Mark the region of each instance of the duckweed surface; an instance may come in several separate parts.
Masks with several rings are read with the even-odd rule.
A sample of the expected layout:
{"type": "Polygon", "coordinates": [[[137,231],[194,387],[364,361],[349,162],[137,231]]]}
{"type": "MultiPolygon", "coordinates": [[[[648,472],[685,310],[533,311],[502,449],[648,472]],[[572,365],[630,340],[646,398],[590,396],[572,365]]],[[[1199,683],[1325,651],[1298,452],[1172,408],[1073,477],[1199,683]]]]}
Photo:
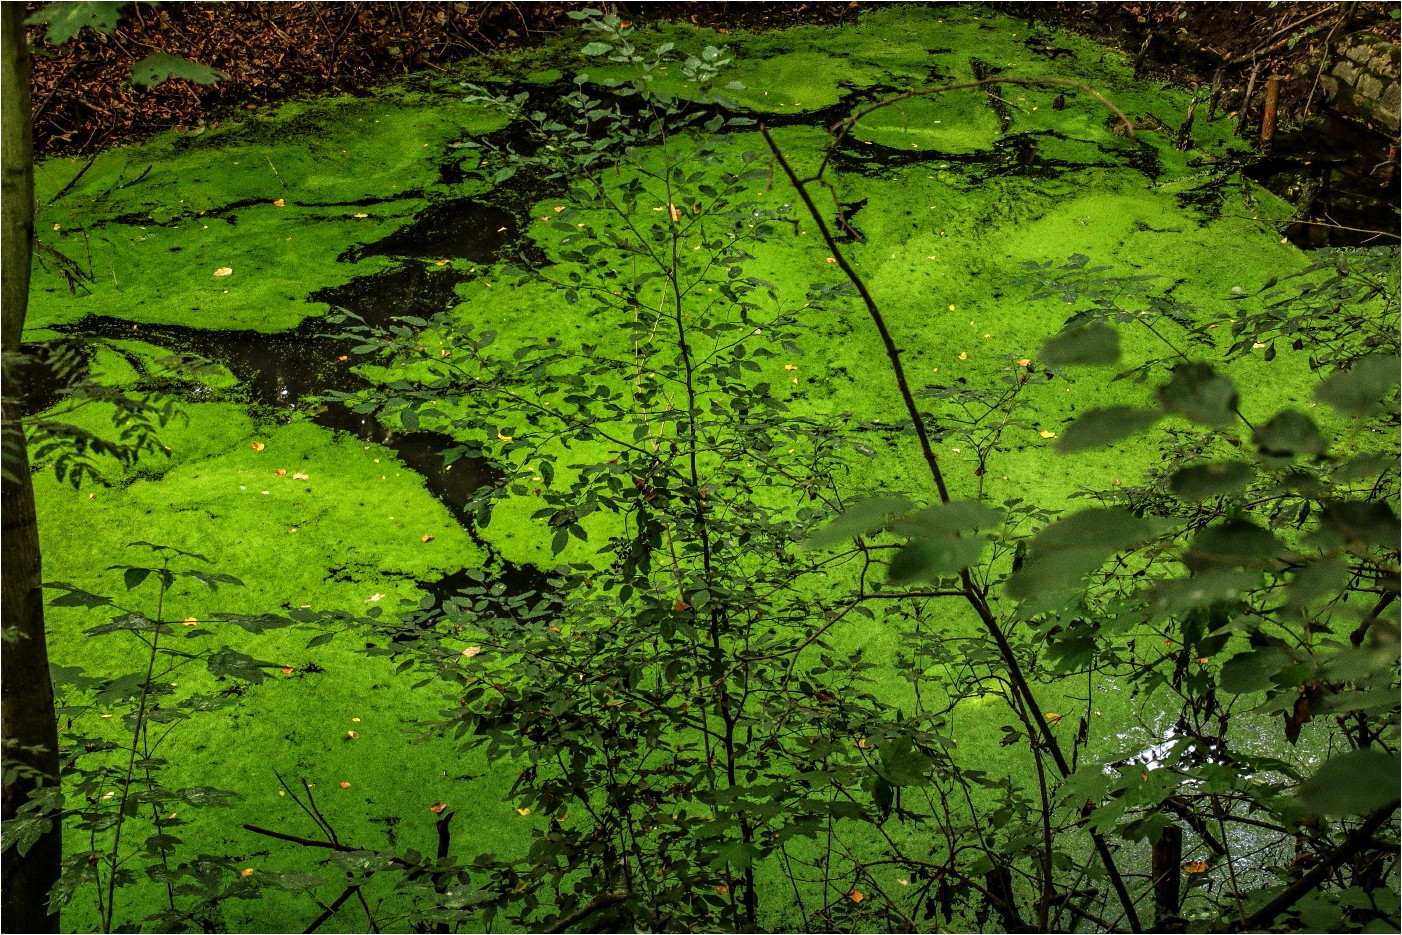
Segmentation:
{"type": "MultiPolygon", "coordinates": [[[[617,328],[539,285],[516,285],[497,263],[514,254],[556,263],[560,236],[545,223],[565,201],[557,183],[517,179],[495,188],[464,141],[514,139],[507,119],[467,101],[455,77],[386,88],[371,97],[304,101],[199,132],[170,134],[82,161],[45,162],[38,174],[41,239],[72,262],[44,261],[36,271],[29,323],[35,340],[107,322],[90,354],[90,373],[111,385],[159,386],[183,397],[182,418],[163,431],[168,457],[148,457],[108,487],[74,489],[37,477],[46,576],[141,607],[155,599],[150,584],[127,595],[110,565],[143,560],[125,544],[150,541],[201,554],[244,585],[179,587],[165,598],[166,617],[205,620],[197,639],[252,656],[265,678],[171,732],[165,751],[175,783],[236,789],[242,798],[224,808],[191,812],[182,837],[201,852],[243,856],[258,871],[306,870],[305,858],[240,830],[245,822],[304,836],[313,831],[277,779],[307,779],[330,823],[367,846],[433,847],[433,803],[454,802],[482,853],[520,850],[533,817],[518,815],[502,774],[437,737],[413,747],[413,724],[441,707],[437,690],[412,688],[374,630],[348,626],[327,643],[298,627],[252,634],[209,615],[340,611],[355,616],[434,600],[433,582],[471,568],[497,578],[515,567],[554,562],[530,491],[500,505],[487,529],[464,526],[462,493],[400,459],[397,446],[415,432],[448,431],[505,461],[531,426],[486,424],[469,434],[451,427],[451,412],[421,425],[371,424],[320,399],[326,391],[417,377],[359,361],[325,316],[333,304],[378,322],[438,304],[504,345],[548,333],[566,344],[608,342],[617,328]],[[191,378],[160,363],[170,351],[197,352],[216,365],[191,378]]],[[[1291,209],[1233,171],[1229,120],[1198,120],[1192,147],[1173,145],[1191,93],[1135,78],[1120,53],[978,8],[893,5],[846,29],[803,27],[755,36],[664,26],[646,40],[729,46],[736,105],[767,121],[794,163],[812,168],[830,124],[863,104],[907,88],[994,75],[1074,81],[1101,91],[1141,126],[1134,136],[1117,135],[1105,105],[1081,88],[1001,86],[912,99],[861,118],[835,157],[834,196],[858,237],[845,247],[887,312],[908,368],[928,385],[987,384],[1017,369],[1070,314],[1056,297],[1030,302],[1024,266],[1083,254],[1125,276],[1144,275],[1203,322],[1230,319],[1229,293],[1308,264],[1276,231],[1291,209]]],[[[876,454],[851,472],[852,493],[908,488],[921,467],[913,442],[889,424],[898,408],[879,342],[855,301],[814,319],[795,354],[761,374],[796,411],[843,425],[876,454]]],[[[956,496],[1023,497],[1057,510],[1078,490],[1136,479],[1159,457],[1147,444],[1054,457],[1052,435],[1087,407],[1148,401],[1149,386],[1089,377],[1041,382],[990,473],[954,433],[937,441],[956,496]]],[[[747,267],[796,302],[811,284],[841,281],[811,223],[796,220],[791,236],[759,246],[747,267]]],[[[561,93],[580,67],[600,81],[614,71],[577,58],[578,37],[463,76],[521,88],[542,100],[561,93]]],[[[110,677],[132,667],[118,637],[84,638],[97,616],[76,607],[50,610],[51,649],[60,671],[110,677]]],[[[1286,349],[1271,364],[1249,359],[1230,366],[1250,418],[1308,387],[1307,367],[1286,349]]],[[[963,702],[961,743],[990,771],[1012,763],[997,743],[1001,707],[963,702]]],[[[307,909],[303,897],[267,889],[269,899],[225,906],[229,931],[271,931],[307,909]]],[[[893,662],[902,638],[870,622],[851,622],[836,638],[882,666],[893,662]]],[[[1157,734],[1151,712],[1138,730],[1105,731],[1103,743],[1129,757],[1157,734]]],[[[1127,361],[1164,353],[1153,334],[1125,330],[1127,361]]],[[[72,931],[93,925],[92,904],[79,900],[65,918],[72,931]]],[[[218,697],[227,685],[194,675],[178,689],[218,697]]],[[[777,181],[756,184],[755,196],[779,204],[795,197],[777,181]]],[[[139,919],[157,895],[135,886],[126,915],[139,919]]],[[[1128,705],[1107,692],[1104,713],[1132,726],[1128,705]]],[[[97,430],[111,414],[95,406],[72,417],[97,430]]],[[[738,134],[735,151],[768,152],[757,134],[738,134]]],[[[659,73],[661,87],[686,95],[680,75],[659,73]]],[[[559,560],[589,562],[590,551],[576,542],[559,560]]],[[[892,684],[893,704],[910,689],[892,684]]]]}

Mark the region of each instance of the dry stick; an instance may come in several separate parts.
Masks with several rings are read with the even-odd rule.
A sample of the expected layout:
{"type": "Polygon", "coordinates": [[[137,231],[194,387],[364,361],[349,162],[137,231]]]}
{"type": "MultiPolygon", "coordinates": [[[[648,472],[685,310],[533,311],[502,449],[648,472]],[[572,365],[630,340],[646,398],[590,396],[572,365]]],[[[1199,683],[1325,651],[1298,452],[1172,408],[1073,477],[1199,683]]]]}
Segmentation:
{"type": "Polygon", "coordinates": [[[320,926],[333,917],[350,897],[359,893],[361,887],[359,883],[347,887],[338,898],[327,907],[323,911],[317,918],[312,921],[304,931],[304,935],[309,935],[319,930],[320,926]]]}
{"type": "Polygon", "coordinates": [[[1240,930],[1258,931],[1271,925],[1275,918],[1289,909],[1302,898],[1319,887],[1344,862],[1370,845],[1374,834],[1388,821],[1399,806],[1399,801],[1395,800],[1371,814],[1363,824],[1351,832],[1343,843],[1282,892],[1278,896],[1243,920],[1236,928],[1240,930]]]}
{"type": "Polygon", "coordinates": [[[1252,68],[1242,100],[1238,115],[1236,130],[1237,135],[1240,135],[1245,125],[1249,111],[1251,96],[1254,90],[1262,65],[1261,63],[1255,63],[1252,68]]]}
{"type": "Polygon", "coordinates": [[[1260,136],[1260,142],[1262,153],[1268,152],[1272,146],[1276,122],[1279,92],[1281,80],[1280,76],[1272,75],[1266,81],[1264,102],[1260,136]]]}
{"type": "Polygon", "coordinates": [[[606,892],[601,894],[587,905],[541,930],[544,935],[551,933],[561,933],[598,911],[608,906],[626,901],[629,897],[629,892],[606,892]]]}
{"type": "MultiPolygon", "coordinates": [[[[859,293],[880,336],[907,413],[916,432],[924,458],[942,502],[948,503],[950,498],[937,457],[931,447],[927,426],[914,400],[897,347],[887,327],[881,312],[865,283],[842,252],[806,187],[773,139],[766,125],[760,124],[760,131],[776,160],[800,197],[840,268],[859,293]]],[[[1013,684],[1032,716],[1042,710],[1025,677],[1011,646],[986,601],[966,568],[960,571],[962,593],[994,640],[1013,684]]],[[[1099,832],[1091,830],[1091,835],[1132,931],[1142,932],[1142,925],[1107,844],[1099,832]]],[[[1063,777],[1070,775],[1070,768],[1049,723],[1038,721],[1041,734],[1040,746],[1049,752],[1063,777]]],[[[963,85],[946,87],[942,90],[1006,81],[1019,84],[1037,84],[1041,82],[1012,79],[990,79],[963,85]]],[[[838,137],[815,175],[807,181],[819,178],[837,141],[838,137]]],[[[846,122],[849,127],[863,114],[873,110],[871,105],[846,122]]],[[[1129,126],[1129,122],[1117,108],[1113,108],[1129,126]]],[[[916,96],[914,91],[900,98],[916,96]]],[[[1058,84],[1071,82],[1051,81],[1058,84]]]]}

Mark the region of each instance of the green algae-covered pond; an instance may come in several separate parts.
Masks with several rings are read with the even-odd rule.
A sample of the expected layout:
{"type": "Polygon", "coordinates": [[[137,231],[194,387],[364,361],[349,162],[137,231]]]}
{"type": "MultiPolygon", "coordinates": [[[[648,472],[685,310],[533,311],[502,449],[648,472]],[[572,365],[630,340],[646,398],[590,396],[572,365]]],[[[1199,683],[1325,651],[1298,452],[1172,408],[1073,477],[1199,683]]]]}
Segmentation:
{"type": "MultiPolygon", "coordinates": [[[[83,268],[78,279],[43,261],[36,270],[27,339],[88,335],[88,376],[106,385],[173,394],[180,414],[160,433],[167,450],[108,470],[112,485],[73,487],[36,474],[46,576],[141,608],[155,592],[126,592],[114,565],[147,561],[125,545],[145,541],[200,554],[243,586],[174,585],[160,613],[191,624],[193,643],[230,654],[224,677],[173,669],[171,697],[199,697],[196,715],[162,733],[163,783],[238,793],[181,813],[173,861],[221,860],[227,887],[263,884],[201,911],[224,931],[405,930],[414,901],[437,888],[462,932],[515,926],[508,914],[481,914],[505,882],[484,872],[457,896],[425,877],[393,892],[388,878],[327,909],[365,867],[243,828],[249,824],[305,840],[333,827],[350,852],[433,853],[444,805],[455,813],[454,856],[519,859],[555,818],[513,786],[520,768],[416,725],[437,719],[448,694],[414,672],[380,620],[438,606],[461,586],[515,594],[542,587],[557,564],[588,568],[623,522],[603,511],[579,521],[588,538],[557,540],[548,497],[580,476],[576,456],[517,413],[392,405],[372,412],[336,396],[376,388],[403,401],[426,373],[366,352],[333,313],[387,326],[447,314],[503,349],[552,338],[565,349],[610,345],[619,324],[521,270],[571,271],[569,226],[606,229],[610,219],[573,203],[568,181],[524,172],[499,181],[492,151],[527,146],[523,126],[464,87],[468,82],[548,110],[587,72],[591,83],[627,78],[625,66],[578,55],[588,37],[569,37],[515,57],[407,79],[366,96],[312,98],[198,132],[166,134],[85,160],[50,159],[37,170],[40,238],[83,268]],[[544,451],[560,468],[506,489],[484,524],[468,502],[485,485],[532,470],[544,451]],[[235,626],[219,613],[298,619],[296,627],[235,626]],[[196,372],[163,363],[174,352],[204,360],[196,372]]],[[[997,76],[1075,81],[1100,91],[1139,127],[1126,135],[1105,105],[1080,88],[1001,85],[909,100],[863,117],[834,152],[824,210],[844,213],[843,251],[879,302],[936,429],[932,442],[955,498],[1034,504],[1027,531],[1090,492],[1140,486],[1162,458],[1156,438],[1059,455],[1063,427],[1091,407],[1153,405],[1153,383],[1076,369],[1028,382],[1011,417],[969,391],[1015,382],[1084,297],[1165,312],[1166,327],[1192,326],[1201,352],[1221,356],[1245,296],[1312,263],[1279,232],[1293,210],[1240,174],[1247,145],[1231,136],[1233,120],[1199,110],[1189,145],[1175,145],[1193,93],[1133,76],[1123,54],[978,7],[895,5],[844,28],[801,27],[748,36],[665,24],[634,37],[640,46],[726,47],[733,114],[763,122],[792,163],[811,172],[834,124],[862,105],[907,88],[997,76]],[[1073,278],[1077,256],[1119,279],[1075,298],[1033,283],[1030,263],[1073,278]]],[[[758,153],[746,196],[780,214],[784,234],[747,247],[744,269],[791,309],[825,288],[829,296],[783,349],[744,374],[803,424],[826,426],[846,439],[833,495],[843,502],[893,491],[927,502],[933,494],[876,333],[754,125],[729,129],[727,160],[758,153]]],[[[958,673],[920,662],[909,618],[848,615],[826,627],[832,655],[862,661],[877,706],[946,706],[943,728],[966,766],[992,778],[968,804],[986,810],[1036,782],[1009,736],[1019,725],[1000,687],[971,692],[958,673]]],[[[1171,704],[1090,669],[1072,684],[1046,676],[1036,717],[1083,721],[1086,757],[1151,764],[1175,727],[1171,704]]],[[[90,744],[107,735],[120,692],[95,699],[102,682],[134,667],[122,635],[84,636],[94,612],[61,605],[48,611],[61,706],[90,744]]],[[[854,914],[873,887],[913,887],[908,867],[871,865],[861,879],[830,880],[759,865],[760,925],[781,930],[816,924],[884,929],[891,922],[854,914]]],[[[1307,406],[1315,379],[1305,353],[1264,345],[1221,366],[1241,392],[1241,416],[1260,423],[1289,398],[1307,406]]],[[[117,922],[132,924],[178,899],[144,871],[118,889],[117,922]]],[[[957,640],[978,621],[966,606],[913,611],[914,623],[957,640]]],[[[98,927],[98,900],[82,889],[64,912],[67,930],[98,927]]],[[[1308,735],[1289,751],[1267,737],[1243,744],[1306,765],[1318,751],[1308,735]]],[[[1123,330],[1124,360],[1164,356],[1154,334],[1123,330]]],[[[417,335],[423,355],[453,358],[464,345],[439,329],[417,335]]],[[[850,854],[877,854],[877,836],[916,836],[890,825],[850,834],[850,854]]],[[[688,84],[678,63],[655,71],[654,88],[685,98],[688,84]]],[[[69,418],[94,431],[110,422],[110,406],[94,403],[69,418]]],[[[67,834],[70,854],[102,848],[100,829],[67,834]]],[[[813,592],[857,587],[851,569],[836,569],[813,592]]],[[[666,202],[639,206],[647,225],[679,209],[666,202]]],[[[973,925],[972,901],[939,925],[973,925]]],[[[608,444],[592,438],[583,457],[605,460],[608,444]]]]}

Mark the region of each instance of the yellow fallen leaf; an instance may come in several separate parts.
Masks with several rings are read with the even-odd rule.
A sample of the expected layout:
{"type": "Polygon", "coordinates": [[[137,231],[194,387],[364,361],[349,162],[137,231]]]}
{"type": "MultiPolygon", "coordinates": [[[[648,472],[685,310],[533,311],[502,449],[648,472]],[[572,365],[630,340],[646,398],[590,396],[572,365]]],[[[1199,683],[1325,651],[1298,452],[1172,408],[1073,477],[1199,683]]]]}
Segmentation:
{"type": "Polygon", "coordinates": [[[279,207],[285,207],[285,200],[280,198],[273,201],[273,205],[279,207]]]}
{"type": "Polygon", "coordinates": [[[435,537],[431,535],[426,534],[421,536],[421,541],[425,543],[433,541],[435,537]]]}
{"type": "Polygon", "coordinates": [[[480,646],[469,646],[462,650],[462,657],[471,658],[483,652],[480,646]]]}
{"type": "Polygon", "coordinates": [[[249,444],[251,448],[256,451],[263,451],[266,446],[263,442],[253,442],[249,444]]]}
{"type": "Polygon", "coordinates": [[[441,814],[447,807],[446,803],[436,802],[429,806],[429,810],[435,814],[441,814]]]}
{"type": "Polygon", "coordinates": [[[233,270],[229,267],[222,267],[217,269],[213,273],[213,277],[224,277],[232,274],[233,270]]]}
{"type": "Polygon", "coordinates": [[[684,211],[669,203],[667,206],[672,223],[679,223],[684,216],[684,211]]]}
{"type": "Polygon", "coordinates": [[[351,730],[346,732],[346,737],[351,740],[355,740],[358,739],[359,734],[355,731],[351,730]]]}
{"type": "Polygon", "coordinates": [[[193,617],[186,617],[182,622],[184,626],[196,626],[199,622],[197,618],[193,617]]]}
{"type": "Polygon", "coordinates": [[[352,717],[351,720],[354,723],[360,723],[362,719],[359,717],[352,717]]]}
{"type": "Polygon", "coordinates": [[[255,873],[255,868],[245,868],[240,871],[240,877],[249,877],[255,873]]]}
{"type": "Polygon", "coordinates": [[[509,441],[513,440],[513,436],[498,433],[497,438],[502,441],[509,441]]]}
{"type": "Polygon", "coordinates": [[[292,475],[294,480],[308,480],[310,476],[305,473],[301,472],[297,472],[292,475]]]}
{"type": "Polygon", "coordinates": [[[350,216],[355,219],[363,219],[368,218],[369,215],[365,213],[356,213],[350,216]]]}
{"type": "Polygon", "coordinates": [[[565,210],[565,206],[556,206],[551,209],[556,213],[559,213],[565,210]]]}
{"type": "Polygon", "coordinates": [[[1061,714],[1054,712],[1048,712],[1044,714],[1044,719],[1050,724],[1058,723],[1062,718],[1061,714]]]}
{"type": "Polygon", "coordinates": [[[786,371],[793,371],[799,368],[795,365],[787,364],[783,366],[786,371]]]}
{"type": "Polygon", "coordinates": [[[338,786],[342,789],[347,789],[351,787],[351,783],[347,781],[341,781],[338,786]]]}
{"type": "Polygon", "coordinates": [[[531,809],[527,808],[517,808],[516,810],[519,815],[523,816],[527,816],[531,814],[531,809]]]}
{"type": "Polygon", "coordinates": [[[1040,430],[1038,433],[1041,438],[1047,439],[1051,439],[1056,437],[1056,433],[1046,430],[1040,430]]]}
{"type": "Polygon", "coordinates": [[[448,265],[451,261],[448,259],[435,260],[434,265],[440,267],[448,265]]]}
{"type": "Polygon", "coordinates": [[[1017,359],[1016,363],[1020,366],[1025,367],[1030,366],[1031,360],[1027,358],[1017,359]]]}
{"type": "Polygon", "coordinates": [[[961,352],[958,356],[958,360],[967,360],[968,356],[967,352],[961,352]]]}

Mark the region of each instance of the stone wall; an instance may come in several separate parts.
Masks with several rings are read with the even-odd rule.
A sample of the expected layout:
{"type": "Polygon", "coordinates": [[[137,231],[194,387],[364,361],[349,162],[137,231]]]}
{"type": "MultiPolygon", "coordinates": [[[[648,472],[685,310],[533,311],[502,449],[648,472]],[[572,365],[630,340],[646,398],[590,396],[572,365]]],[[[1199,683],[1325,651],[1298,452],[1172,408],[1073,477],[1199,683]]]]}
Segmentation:
{"type": "Polygon", "coordinates": [[[1344,114],[1369,122],[1396,135],[1399,131],[1399,118],[1402,114],[1402,89],[1399,85],[1399,47],[1389,40],[1372,33],[1361,33],[1343,40],[1339,45],[1332,65],[1321,79],[1321,83],[1332,99],[1336,108],[1344,114]]]}

